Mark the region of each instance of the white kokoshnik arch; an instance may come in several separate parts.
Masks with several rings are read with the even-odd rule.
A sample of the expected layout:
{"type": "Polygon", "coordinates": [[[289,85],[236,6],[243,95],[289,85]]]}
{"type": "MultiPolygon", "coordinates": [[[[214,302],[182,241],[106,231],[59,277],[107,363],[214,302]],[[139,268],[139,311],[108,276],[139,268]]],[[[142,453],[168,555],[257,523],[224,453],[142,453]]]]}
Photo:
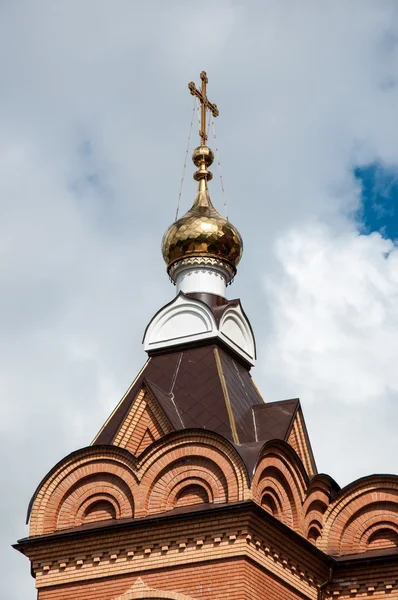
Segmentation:
{"type": "Polygon", "coordinates": [[[145,351],[149,352],[188,343],[217,338],[221,340],[250,364],[254,365],[256,356],[254,336],[248,320],[241,307],[240,302],[226,307],[218,322],[215,317],[211,308],[202,301],[187,296],[181,291],[176,298],[155,314],[146,329],[143,341],[145,351]]]}

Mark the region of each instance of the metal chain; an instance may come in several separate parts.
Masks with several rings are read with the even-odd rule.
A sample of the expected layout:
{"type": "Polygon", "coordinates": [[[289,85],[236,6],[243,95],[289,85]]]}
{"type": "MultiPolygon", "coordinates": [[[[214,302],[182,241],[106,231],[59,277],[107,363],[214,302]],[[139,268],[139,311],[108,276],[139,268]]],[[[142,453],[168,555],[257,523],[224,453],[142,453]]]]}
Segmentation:
{"type": "MultiPolygon", "coordinates": [[[[198,132],[200,136],[201,128],[201,123],[200,106],[198,102],[197,107],[197,113],[198,131],[198,132]]],[[[207,136],[207,140],[209,137],[211,124],[211,120],[209,119],[207,127],[207,133],[206,131],[207,136]]]]}
{"type": "Polygon", "coordinates": [[[180,185],[180,189],[178,198],[176,214],[175,220],[177,220],[179,212],[180,205],[183,188],[186,168],[189,149],[194,119],[195,119],[195,114],[197,106],[197,100],[195,97],[193,107],[188,137],[186,150],[185,154],[184,163],[181,181],[180,185]]]}
{"type": "Polygon", "coordinates": [[[213,116],[212,121],[212,125],[213,135],[215,143],[216,157],[217,162],[219,171],[220,182],[221,186],[223,202],[224,206],[224,215],[227,220],[228,220],[227,210],[227,206],[226,197],[225,193],[221,168],[220,158],[218,146],[215,125],[215,120],[213,116]]]}
{"type": "Polygon", "coordinates": [[[196,107],[196,113],[198,125],[198,134],[200,138],[201,128],[201,119],[200,110],[200,106],[199,102],[197,102],[196,107]]]}

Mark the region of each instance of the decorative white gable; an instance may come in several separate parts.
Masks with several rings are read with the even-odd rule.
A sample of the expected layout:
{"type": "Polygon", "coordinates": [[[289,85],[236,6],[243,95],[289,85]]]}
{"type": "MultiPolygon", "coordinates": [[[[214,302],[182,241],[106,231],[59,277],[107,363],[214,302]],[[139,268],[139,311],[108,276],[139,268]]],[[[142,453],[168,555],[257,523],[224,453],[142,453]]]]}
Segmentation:
{"type": "Polygon", "coordinates": [[[207,338],[214,337],[217,329],[214,317],[209,307],[203,303],[190,298],[180,293],[174,301],[163,307],[153,318],[149,324],[145,333],[143,342],[145,350],[148,351],[207,338]]]}
{"type": "Polygon", "coordinates": [[[221,319],[219,327],[219,336],[224,342],[232,347],[246,358],[252,364],[254,364],[255,356],[255,343],[253,333],[246,317],[242,310],[240,304],[230,307],[225,311],[221,319]]]}
{"type": "Polygon", "coordinates": [[[180,293],[175,300],[164,307],[153,317],[146,330],[143,340],[145,351],[155,350],[217,337],[253,365],[255,361],[255,343],[252,331],[247,319],[239,305],[231,306],[226,309],[218,325],[211,309],[204,303],[180,293]]]}

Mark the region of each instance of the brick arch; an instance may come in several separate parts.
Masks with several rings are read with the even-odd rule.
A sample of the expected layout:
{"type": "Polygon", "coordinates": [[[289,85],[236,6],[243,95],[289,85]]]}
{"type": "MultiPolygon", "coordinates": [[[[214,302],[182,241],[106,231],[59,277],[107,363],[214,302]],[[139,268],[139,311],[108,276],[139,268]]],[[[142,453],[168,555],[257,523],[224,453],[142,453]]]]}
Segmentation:
{"type": "MultiPolygon", "coordinates": [[[[77,482],[73,484],[59,501],[56,520],[56,529],[62,529],[83,524],[85,514],[92,504],[101,501],[110,503],[114,510],[115,518],[128,518],[134,516],[134,502],[133,495],[127,483],[116,473],[115,469],[111,468],[107,471],[95,472],[85,476],[82,474],[87,472],[87,465],[74,472],[73,476],[78,478],[77,482]]],[[[67,479],[65,486],[69,483],[67,479]]],[[[60,493],[60,487],[57,492],[60,493]]]]}
{"type": "MultiPolygon", "coordinates": [[[[145,502],[145,509],[148,514],[169,510],[174,507],[173,502],[176,494],[181,487],[189,485],[194,481],[208,491],[213,502],[227,502],[230,496],[228,481],[222,467],[217,464],[214,459],[208,457],[195,455],[191,452],[187,453],[188,448],[184,447],[182,456],[176,460],[171,460],[164,468],[159,471],[155,468],[150,470],[142,481],[143,486],[148,481],[148,491],[145,502]]],[[[171,452],[171,459],[175,452],[171,452]]]]}
{"type": "Polygon", "coordinates": [[[319,539],[322,535],[323,528],[324,514],[327,509],[327,502],[322,493],[313,493],[309,499],[309,502],[305,503],[303,509],[305,530],[307,539],[311,541],[317,540],[317,544],[321,543],[319,539]]]}
{"type": "Polygon", "coordinates": [[[322,525],[318,522],[320,521],[312,521],[308,526],[307,534],[306,536],[309,541],[315,545],[318,546],[320,542],[322,535],[322,525]]]}
{"type": "Polygon", "coordinates": [[[386,529],[396,532],[398,531],[398,504],[391,502],[378,502],[371,503],[354,513],[347,525],[342,537],[341,546],[342,553],[346,552],[346,547],[353,550],[348,551],[356,552],[367,551],[370,538],[378,531],[386,529]]]}
{"type": "Polygon", "coordinates": [[[278,519],[282,520],[283,509],[283,505],[280,498],[280,495],[276,493],[275,489],[267,486],[262,490],[261,501],[261,506],[270,513],[278,519]]]}
{"type": "Polygon", "coordinates": [[[185,481],[182,487],[176,491],[172,503],[172,507],[187,506],[200,503],[207,503],[211,502],[210,495],[211,490],[200,484],[194,479],[188,483],[187,486],[185,481]]]}
{"type": "Polygon", "coordinates": [[[87,499],[81,506],[76,515],[75,522],[77,526],[81,524],[100,520],[120,518],[120,509],[114,500],[114,498],[104,494],[96,494],[95,496],[87,499]]]}
{"type": "Polygon", "coordinates": [[[30,535],[38,535],[55,531],[60,528],[71,527],[79,523],[81,516],[79,510],[90,498],[93,502],[100,499],[110,501],[118,516],[134,516],[134,499],[138,482],[135,472],[135,459],[125,451],[114,447],[93,447],[78,451],[69,456],[58,464],[43,481],[38,489],[33,502],[30,523],[30,535]]]}
{"type": "Polygon", "coordinates": [[[310,498],[310,502],[306,503],[304,507],[304,513],[307,519],[313,513],[323,516],[327,509],[328,505],[322,496],[315,495],[310,498]]]}
{"type": "Polygon", "coordinates": [[[258,462],[253,479],[252,486],[253,500],[262,505],[266,499],[272,498],[276,512],[275,516],[283,522],[303,534],[303,525],[302,504],[304,499],[306,484],[307,483],[302,466],[295,454],[286,448],[269,447],[264,449],[258,462]]]}
{"type": "Polygon", "coordinates": [[[213,502],[228,502],[228,482],[221,468],[212,460],[206,457],[200,457],[190,456],[189,458],[184,457],[170,463],[156,475],[150,485],[145,507],[149,514],[169,510],[174,507],[174,502],[176,495],[181,488],[190,485],[194,482],[204,488],[211,497],[213,502]]]}
{"type": "Polygon", "coordinates": [[[173,502],[179,489],[194,483],[202,486],[209,496],[210,501],[217,502],[232,502],[248,498],[248,491],[245,468],[239,456],[231,445],[225,440],[216,434],[201,431],[199,436],[196,432],[188,430],[177,434],[170,434],[150,447],[140,458],[140,474],[141,482],[139,490],[139,498],[136,503],[137,509],[137,516],[168,510],[173,507],[173,502]]]}
{"type": "Polygon", "coordinates": [[[176,506],[180,506],[199,503],[200,502],[209,503],[214,502],[213,490],[212,489],[203,478],[191,477],[183,480],[175,485],[168,497],[168,504],[172,509],[176,506]]]}
{"type": "Polygon", "coordinates": [[[398,545],[398,524],[394,520],[395,514],[387,512],[382,515],[378,514],[375,515],[359,528],[354,537],[353,545],[355,553],[365,551],[373,547],[388,547],[398,545]],[[382,538],[384,537],[386,541],[385,545],[382,544],[382,538]]]}
{"type": "Polygon", "coordinates": [[[321,548],[329,553],[338,555],[366,551],[367,531],[388,521],[392,527],[398,526],[398,477],[390,476],[373,476],[368,478],[364,478],[346,487],[331,504],[325,514],[324,521],[324,533],[321,548]]]}
{"type": "Polygon", "coordinates": [[[305,537],[315,545],[320,546],[323,533],[324,517],[330,503],[330,497],[339,490],[337,484],[328,476],[321,474],[314,477],[309,484],[306,493],[306,498],[303,505],[303,510],[305,537]]]}
{"type": "Polygon", "coordinates": [[[276,516],[282,521],[290,527],[294,527],[294,520],[293,513],[295,500],[290,486],[284,474],[276,466],[267,466],[261,473],[258,483],[257,493],[261,499],[261,505],[265,504],[268,498],[273,497],[277,508],[276,516]]]}
{"type": "Polygon", "coordinates": [[[366,531],[362,539],[363,544],[360,548],[361,551],[370,549],[390,547],[394,547],[398,546],[398,525],[387,520],[383,522],[379,522],[366,531]]]}

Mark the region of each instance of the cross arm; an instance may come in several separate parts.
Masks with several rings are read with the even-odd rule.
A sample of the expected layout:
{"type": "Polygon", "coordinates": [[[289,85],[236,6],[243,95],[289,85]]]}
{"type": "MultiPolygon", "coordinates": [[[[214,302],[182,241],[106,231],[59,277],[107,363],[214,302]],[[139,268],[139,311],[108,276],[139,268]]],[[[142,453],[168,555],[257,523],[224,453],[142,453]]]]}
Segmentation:
{"type": "Polygon", "coordinates": [[[217,105],[213,103],[210,102],[207,98],[201,91],[197,89],[194,82],[190,82],[188,85],[191,95],[193,95],[197,97],[201,103],[203,105],[208,109],[210,110],[213,116],[213,117],[217,117],[219,115],[219,111],[217,105]]]}

